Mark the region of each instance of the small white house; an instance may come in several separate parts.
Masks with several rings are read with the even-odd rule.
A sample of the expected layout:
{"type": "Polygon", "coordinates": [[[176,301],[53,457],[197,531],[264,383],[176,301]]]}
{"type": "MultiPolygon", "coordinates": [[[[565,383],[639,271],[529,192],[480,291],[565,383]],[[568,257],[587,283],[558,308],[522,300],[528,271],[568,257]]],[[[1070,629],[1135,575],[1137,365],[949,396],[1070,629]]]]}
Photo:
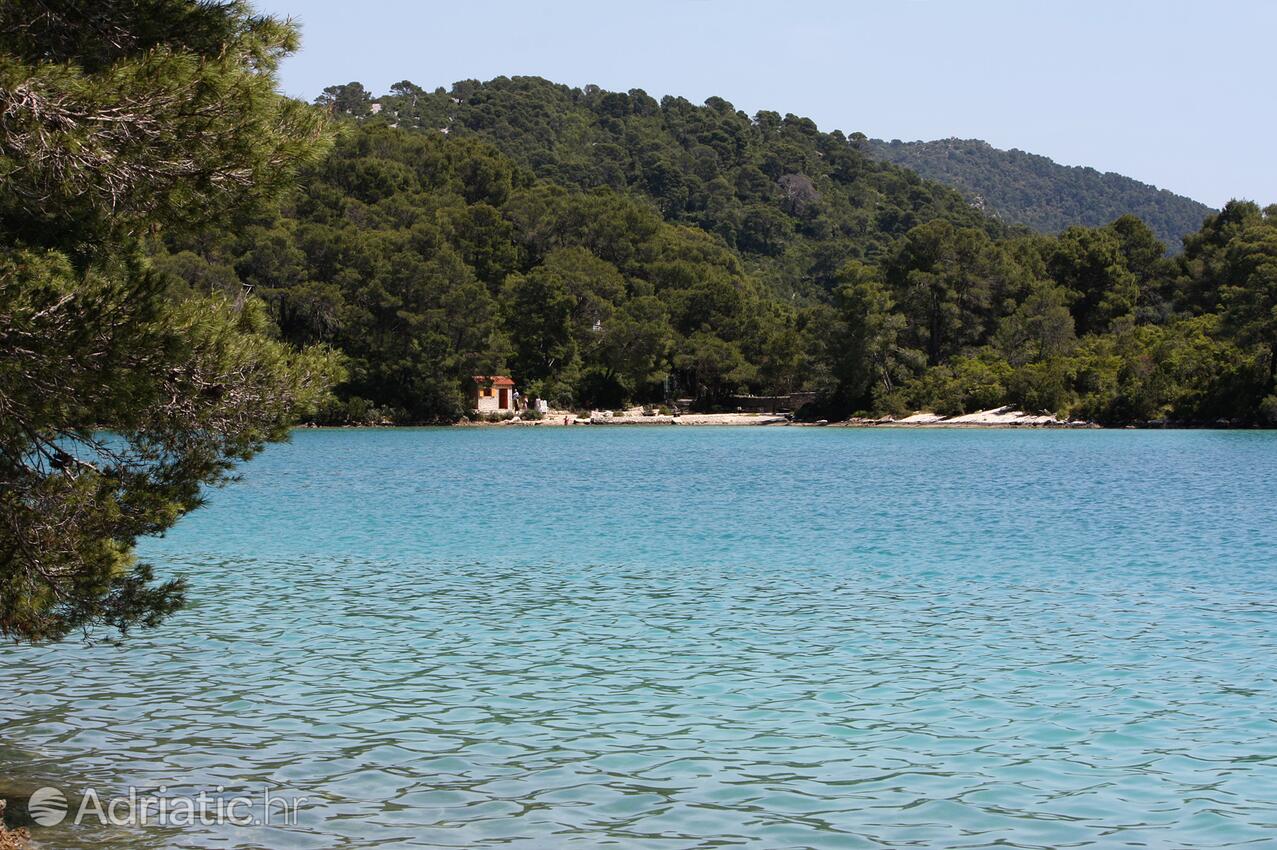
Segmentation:
{"type": "Polygon", "coordinates": [[[470,396],[470,409],[483,413],[491,413],[512,412],[516,410],[515,382],[508,376],[473,376],[473,384],[470,396]]]}

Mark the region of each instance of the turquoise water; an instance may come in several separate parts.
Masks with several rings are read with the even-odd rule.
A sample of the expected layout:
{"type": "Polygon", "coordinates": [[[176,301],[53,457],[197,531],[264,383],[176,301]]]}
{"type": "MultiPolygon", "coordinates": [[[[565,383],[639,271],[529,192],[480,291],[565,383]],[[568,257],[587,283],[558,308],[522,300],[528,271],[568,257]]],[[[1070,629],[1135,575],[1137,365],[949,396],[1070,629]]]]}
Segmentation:
{"type": "Polygon", "coordinates": [[[1277,847],[1277,432],[888,431],[824,429],[578,429],[305,431],[246,466],[244,478],[143,553],[164,571],[190,577],[192,606],[160,629],[131,638],[126,647],[1,648],[0,782],[117,793],[132,785],[178,793],[272,789],[306,797],[297,825],[166,829],[36,828],[44,847],[332,848],[337,847],[692,848],[1277,847]]]}

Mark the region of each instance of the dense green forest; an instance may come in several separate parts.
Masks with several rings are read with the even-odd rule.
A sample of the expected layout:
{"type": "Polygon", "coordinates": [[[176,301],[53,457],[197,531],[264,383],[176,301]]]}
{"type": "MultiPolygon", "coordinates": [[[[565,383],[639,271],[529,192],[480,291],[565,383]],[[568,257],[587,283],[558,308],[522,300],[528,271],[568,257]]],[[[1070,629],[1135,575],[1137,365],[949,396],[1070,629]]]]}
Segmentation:
{"type": "Polygon", "coordinates": [[[1130,215],[1098,227],[1071,227],[1055,237],[1011,228],[967,204],[958,193],[869,155],[864,136],[820,132],[810,120],[763,111],[750,118],[716,97],[699,107],[679,98],[568,88],[534,78],[500,79],[428,92],[406,81],[376,99],[356,83],[328,88],[318,102],[345,120],[346,130],[327,160],[302,172],[300,187],[279,212],[224,232],[171,240],[156,265],[187,284],[236,291],[245,284],[266,303],[283,339],[298,345],[327,344],[345,353],[349,377],[321,421],[449,421],[464,415],[462,387],[468,375],[509,371],[527,392],[562,406],[590,408],[687,396],[709,409],[736,392],[781,393],[803,389],[821,394],[804,415],[824,417],[930,409],[947,414],[1008,404],[1111,423],[1152,421],[1259,422],[1277,418],[1273,379],[1277,316],[1277,209],[1236,202],[1208,220],[1173,259],[1147,225],[1130,215]]]}
{"type": "Polygon", "coordinates": [[[427,92],[406,81],[375,101],[357,82],[327,89],[318,102],[361,122],[485,140],[541,180],[576,190],[611,189],[647,199],[667,222],[697,227],[716,236],[743,258],[752,273],[777,293],[806,298],[828,289],[842,264],[851,259],[878,259],[911,227],[937,218],[999,234],[1005,228],[977,211],[958,192],[919,178],[914,172],[865,156],[862,136],[820,132],[811,120],[767,111],[750,118],[719,97],[698,106],[676,96],[657,100],[640,91],[610,92],[591,86],[579,90],[531,76],[457,83],[452,89],[427,92]]]}
{"type": "Polygon", "coordinates": [[[1057,233],[1073,225],[1102,226],[1127,213],[1141,218],[1161,241],[1178,251],[1183,236],[1198,231],[1207,215],[1216,212],[1204,204],[1116,173],[1102,173],[1090,167],[1060,165],[1048,158],[1018,150],[1000,150],[983,141],[952,138],[925,142],[869,141],[868,150],[875,157],[910,169],[922,176],[954,188],[989,213],[1009,223],[1027,226],[1038,232],[1057,233]]]}

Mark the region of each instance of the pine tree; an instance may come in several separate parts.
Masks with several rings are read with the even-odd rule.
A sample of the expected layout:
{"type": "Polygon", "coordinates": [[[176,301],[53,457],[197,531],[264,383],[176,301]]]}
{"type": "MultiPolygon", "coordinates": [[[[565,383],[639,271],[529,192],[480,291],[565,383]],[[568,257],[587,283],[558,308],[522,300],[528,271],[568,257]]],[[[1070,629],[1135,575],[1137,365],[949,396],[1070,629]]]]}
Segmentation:
{"type": "Polygon", "coordinates": [[[0,635],[19,641],[54,641],[74,631],[154,625],[184,602],[181,580],[160,581],[131,553],[137,537],[161,533],[201,503],[202,488],[225,481],[234,464],[286,435],[289,422],[322,397],[340,369],[331,354],[319,348],[298,352],[271,338],[261,303],[245,294],[199,292],[150,267],[146,243],[161,231],[188,232],[220,225],[267,202],[286,184],[295,165],[321,153],[327,134],[321,115],[274,92],[278,61],[297,46],[297,33],[288,23],[256,15],[242,2],[211,3],[192,0],[8,0],[0,9],[0,635]]]}

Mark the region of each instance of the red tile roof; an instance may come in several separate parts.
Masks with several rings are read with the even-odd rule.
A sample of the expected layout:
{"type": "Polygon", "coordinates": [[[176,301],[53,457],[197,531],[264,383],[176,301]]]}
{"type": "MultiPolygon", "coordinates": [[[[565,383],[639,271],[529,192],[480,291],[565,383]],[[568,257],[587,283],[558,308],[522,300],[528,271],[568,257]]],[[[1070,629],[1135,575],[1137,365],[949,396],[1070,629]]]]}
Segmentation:
{"type": "Polygon", "coordinates": [[[476,375],[472,377],[476,383],[487,386],[504,387],[513,387],[515,384],[511,377],[502,375],[498,376],[490,376],[476,375]]]}

